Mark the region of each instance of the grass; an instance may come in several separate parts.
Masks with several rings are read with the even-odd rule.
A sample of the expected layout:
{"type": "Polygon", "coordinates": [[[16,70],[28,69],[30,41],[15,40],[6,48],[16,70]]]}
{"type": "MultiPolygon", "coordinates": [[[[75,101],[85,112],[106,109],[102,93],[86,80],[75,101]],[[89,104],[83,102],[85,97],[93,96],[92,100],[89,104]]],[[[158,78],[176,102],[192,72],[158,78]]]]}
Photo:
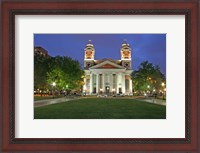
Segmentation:
{"type": "Polygon", "coordinates": [[[49,105],[40,107],[35,107],[34,110],[34,118],[37,119],[165,119],[166,117],[166,106],[164,106],[148,103],[135,100],[131,99],[126,99],[104,98],[92,98],[88,99],[87,98],[83,99],[80,99],[62,103],[49,105]]]}

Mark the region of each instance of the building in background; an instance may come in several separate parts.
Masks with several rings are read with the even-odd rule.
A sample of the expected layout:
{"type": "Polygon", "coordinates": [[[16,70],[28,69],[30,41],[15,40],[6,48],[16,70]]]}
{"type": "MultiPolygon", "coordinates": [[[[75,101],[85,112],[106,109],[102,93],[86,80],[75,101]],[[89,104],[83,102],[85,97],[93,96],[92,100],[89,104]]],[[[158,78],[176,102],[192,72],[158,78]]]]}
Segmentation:
{"type": "Polygon", "coordinates": [[[43,48],[38,46],[39,47],[34,47],[34,55],[42,55],[48,57],[49,55],[48,56],[48,51],[43,48]]]}
{"type": "Polygon", "coordinates": [[[84,82],[83,92],[87,94],[122,94],[127,95],[132,94],[132,84],[131,75],[133,71],[132,69],[131,58],[131,49],[129,44],[125,41],[123,42],[120,50],[121,58],[120,60],[116,60],[110,59],[109,58],[100,60],[95,60],[95,48],[90,39],[84,50],[85,51],[84,64],[84,69],[85,73],[84,82]]]}

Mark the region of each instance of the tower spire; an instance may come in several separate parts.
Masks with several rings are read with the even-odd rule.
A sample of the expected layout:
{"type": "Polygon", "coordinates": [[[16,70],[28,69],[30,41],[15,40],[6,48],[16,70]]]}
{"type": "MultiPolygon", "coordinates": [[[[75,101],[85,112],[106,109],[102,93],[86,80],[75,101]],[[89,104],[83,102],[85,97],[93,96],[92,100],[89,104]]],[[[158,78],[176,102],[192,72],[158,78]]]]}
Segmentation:
{"type": "Polygon", "coordinates": [[[127,39],[125,39],[124,38],[123,43],[127,44],[127,39]]]}
{"type": "Polygon", "coordinates": [[[94,46],[91,41],[92,40],[88,40],[88,44],[87,42],[86,46],[84,50],[85,52],[85,60],[94,60],[95,51],[94,46]]]}
{"type": "Polygon", "coordinates": [[[127,41],[128,40],[124,39],[120,50],[121,54],[122,67],[123,66],[127,68],[131,68],[131,48],[127,42],[127,41]]]}

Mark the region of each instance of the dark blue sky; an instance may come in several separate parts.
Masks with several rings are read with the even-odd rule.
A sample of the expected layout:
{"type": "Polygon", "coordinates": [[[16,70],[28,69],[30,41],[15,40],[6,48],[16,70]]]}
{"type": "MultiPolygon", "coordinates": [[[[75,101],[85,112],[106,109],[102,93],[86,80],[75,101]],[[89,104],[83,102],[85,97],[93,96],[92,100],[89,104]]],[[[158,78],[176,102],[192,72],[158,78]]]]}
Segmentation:
{"type": "Polygon", "coordinates": [[[34,46],[40,46],[47,50],[51,56],[61,55],[62,56],[68,56],[79,61],[83,66],[84,54],[84,49],[89,40],[91,40],[95,48],[95,60],[106,58],[110,58],[118,60],[120,59],[120,48],[122,43],[125,38],[132,49],[132,64],[133,70],[136,70],[141,62],[147,60],[155,65],[159,65],[162,73],[166,74],[166,34],[34,34],[34,46]]]}

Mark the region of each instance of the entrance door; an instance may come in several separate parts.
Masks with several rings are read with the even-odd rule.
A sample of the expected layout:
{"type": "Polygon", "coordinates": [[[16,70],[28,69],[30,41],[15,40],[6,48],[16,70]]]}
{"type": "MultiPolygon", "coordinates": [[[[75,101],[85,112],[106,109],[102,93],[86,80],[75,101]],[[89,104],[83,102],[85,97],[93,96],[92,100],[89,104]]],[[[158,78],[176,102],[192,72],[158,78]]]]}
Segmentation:
{"type": "Polygon", "coordinates": [[[122,88],[119,88],[119,92],[121,95],[122,91],[122,88]]]}
{"type": "Polygon", "coordinates": [[[110,90],[110,88],[111,87],[107,86],[105,88],[105,93],[107,93],[108,94],[110,90]]]}
{"type": "Polygon", "coordinates": [[[96,93],[96,87],[93,88],[93,93],[96,93]]]}

